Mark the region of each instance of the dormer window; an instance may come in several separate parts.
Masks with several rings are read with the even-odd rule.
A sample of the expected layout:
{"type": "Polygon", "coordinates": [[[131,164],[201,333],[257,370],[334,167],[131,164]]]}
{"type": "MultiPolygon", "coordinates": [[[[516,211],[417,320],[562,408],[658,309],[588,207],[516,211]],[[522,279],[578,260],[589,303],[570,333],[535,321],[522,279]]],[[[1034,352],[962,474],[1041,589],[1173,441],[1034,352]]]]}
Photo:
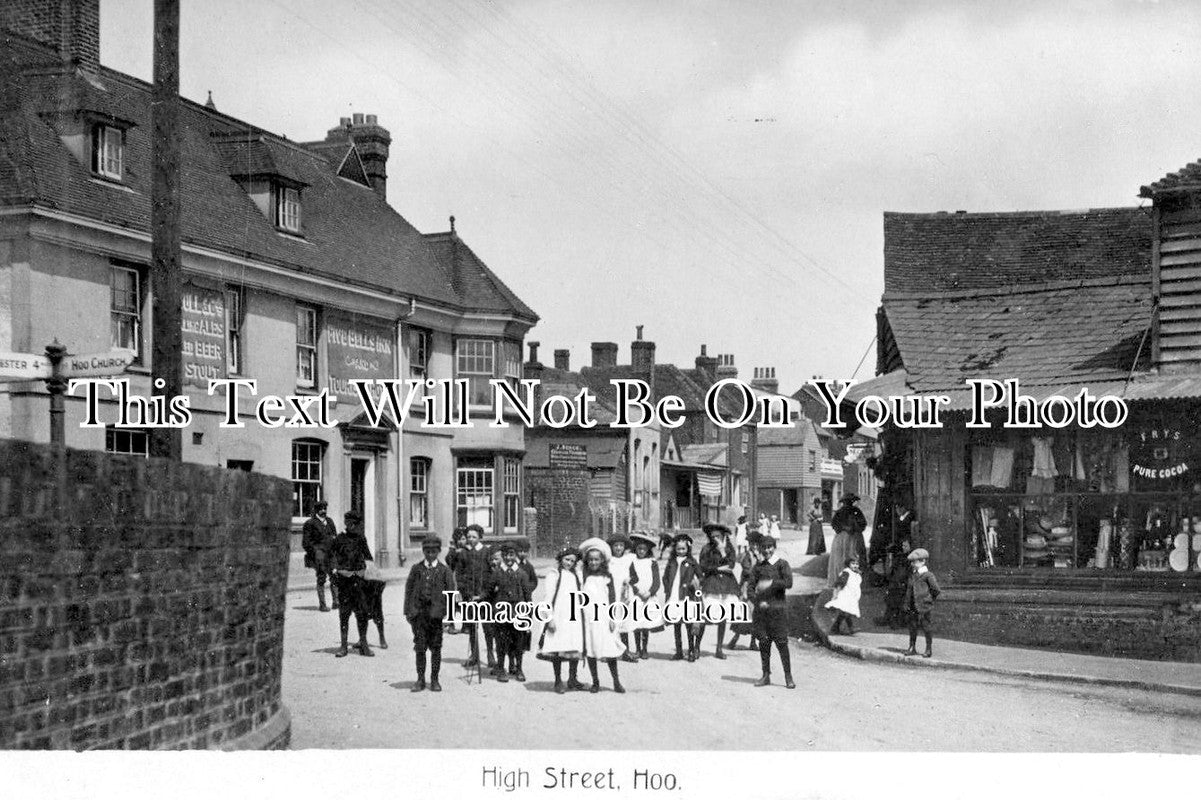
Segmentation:
{"type": "Polygon", "coordinates": [[[275,188],[276,204],[275,225],[282,230],[293,233],[299,233],[301,229],[301,212],[300,189],[277,184],[275,188]]]}
{"type": "Polygon", "coordinates": [[[97,175],[111,180],[122,181],[124,174],[124,141],[125,135],[122,129],[106,124],[95,124],[92,130],[92,169],[97,175]]]}

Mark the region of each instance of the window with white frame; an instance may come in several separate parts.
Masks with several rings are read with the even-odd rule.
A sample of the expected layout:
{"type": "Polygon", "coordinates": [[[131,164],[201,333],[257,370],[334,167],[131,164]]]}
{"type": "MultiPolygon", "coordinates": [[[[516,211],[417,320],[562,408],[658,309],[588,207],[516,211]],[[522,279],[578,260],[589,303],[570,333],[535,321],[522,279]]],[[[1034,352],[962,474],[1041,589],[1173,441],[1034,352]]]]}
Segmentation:
{"type": "Polygon", "coordinates": [[[427,330],[416,328],[410,328],[408,332],[409,350],[409,375],[411,379],[424,380],[428,378],[429,362],[431,350],[431,333],[427,330]]]}
{"type": "Polygon", "coordinates": [[[522,346],[520,342],[506,341],[503,344],[505,357],[504,368],[504,378],[512,387],[516,388],[522,377],[522,346]]]}
{"type": "Polygon", "coordinates": [[[297,440],[292,443],[291,469],[293,485],[293,517],[308,517],[312,515],[316,503],[323,497],[323,467],[324,445],[320,441],[306,440],[297,440]]]}
{"type": "Polygon", "coordinates": [[[303,388],[315,388],[317,381],[317,336],[318,326],[317,309],[299,304],[296,308],[296,364],[297,386],[303,388]]]}
{"type": "Polygon", "coordinates": [[[467,379],[469,383],[469,404],[473,406],[489,406],[491,402],[491,388],[489,382],[496,374],[495,350],[495,341],[486,339],[458,339],[456,360],[457,378],[467,379]]]}
{"type": "Polygon", "coordinates": [[[149,432],[142,429],[120,428],[111,425],[106,427],[105,434],[105,451],[110,453],[142,456],[149,457],[149,432]]]}
{"type": "Polygon", "coordinates": [[[491,459],[460,459],[456,472],[456,498],[457,524],[462,527],[472,524],[479,524],[487,534],[493,531],[493,504],[494,468],[491,459]]]}
{"type": "Polygon", "coordinates": [[[749,432],[745,431],[741,431],[741,452],[744,454],[748,453],[749,449],[750,436],[749,432]]]}
{"type": "Polygon", "coordinates": [[[276,226],[286,231],[297,233],[301,231],[301,202],[299,189],[285,186],[278,186],[276,190],[276,226]]]}
{"type": "Polygon", "coordinates": [[[503,461],[503,487],[504,518],[503,523],[505,532],[516,532],[519,526],[520,506],[520,459],[505,457],[503,461]]]}
{"type": "Polygon", "coordinates": [[[113,348],[132,350],[135,354],[135,363],[140,362],[142,357],[142,299],[143,283],[141,270],[135,267],[115,264],[110,266],[110,298],[111,344],[113,348]]]}
{"type": "Polygon", "coordinates": [[[428,495],[430,463],[427,458],[410,458],[409,522],[411,527],[422,529],[428,528],[429,524],[428,513],[428,495]]]}
{"type": "Polygon", "coordinates": [[[809,472],[817,472],[817,452],[811,449],[808,451],[809,459],[809,472]]]}
{"type": "Polygon", "coordinates": [[[95,173],[103,177],[119,181],[123,179],[124,143],[124,131],[119,128],[103,124],[98,124],[93,127],[92,146],[92,168],[95,173]]]}
{"type": "Polygon", "coordinates": [[[244,295],[241,287],[228,287],[225,292],[226,328],[227,370],[230,374],[242,374],[244,369],[243,356],[243,301],[244,295]]]}

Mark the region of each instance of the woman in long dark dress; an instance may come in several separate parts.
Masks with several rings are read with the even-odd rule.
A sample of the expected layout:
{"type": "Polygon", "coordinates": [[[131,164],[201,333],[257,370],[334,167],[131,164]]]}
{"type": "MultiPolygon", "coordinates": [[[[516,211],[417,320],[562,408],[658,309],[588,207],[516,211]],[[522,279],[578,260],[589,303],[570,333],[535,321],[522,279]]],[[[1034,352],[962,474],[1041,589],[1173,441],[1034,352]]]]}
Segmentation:
{"type": "Polygon", "coordinates": [[[816,497],[808,514],[808,527],[809,533],[807,551],[807,555],[819,555],[826,552],[824,528],[824,515],[822,507],[822,501],[820,497],[816,497]]]}

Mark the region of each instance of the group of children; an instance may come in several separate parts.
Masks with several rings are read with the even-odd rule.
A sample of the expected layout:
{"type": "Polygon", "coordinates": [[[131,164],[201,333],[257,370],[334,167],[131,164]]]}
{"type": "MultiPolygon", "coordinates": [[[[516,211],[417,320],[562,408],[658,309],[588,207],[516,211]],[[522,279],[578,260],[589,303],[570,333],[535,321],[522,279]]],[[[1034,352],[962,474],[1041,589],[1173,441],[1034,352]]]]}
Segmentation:
{"type": "MultiPolygon", "coordinates": [[[[703,528],[708,540],[697,557],[692,555],[693,539],[685,533],[673,537],[670,558],[662,572],[654,555],[656,539],[643,533],[589,539],[576,548],[564,548],[555,556],[556,568],[548,575],[543,599],[550,613],[537,638],[536,656],[552,663],[555,693],[587,689],[600,692],[599,663],[606,662],[615,692],[624,693],[617,665],[649,658],[649,634],[673,627],[675,651],[670,660],[696,662],[708,624],[703,621],[665,622],[660,611],[666,602],[697,601],[711,619],[732,618],[738,605],[749,611],[750,623],[734,622],[729,649],[735,649],[742,634],[751,637],[750,648],[760,651],[762,675],[756,686],[771,684],[772,647],[777,651],[787,689],[795,688],[787,639],[789,627],[786,593],[793,583],[791,566],[776,553],[776,539],[751,532],[744,548],[734,547],[728,527],[713,523],[703,528]],[[621,602],[632,612],[616,622],[606,614],[572,614],[572,596],[582,592],[593,605],[606,607],[621,602]],[[579,662],[586,661],[592,681],[589,688],[579,680],[579,662]]],[[[483,627],[488,668],[498,682],[525,681],[523,655],[535,648],[530,630],[522,631],[511,621],[516,604],[532,601],[538,577],[525,552],[510,543],[492,551],[484,547],[480,527],[470,525],[443,565],[438,559],[442,543],[433,536],[423,542],[423,560],[413,566],[406,588],[405,615],[413,628],[418,678],[412,691],[427,689],[426,668],[431,667],[429,688],[437,692],[443,632],[447,629],[445,591],[456,591],[461,598],[492,605],[498,622],[462,624],[471,648],[465,666],[483,668],[476,627],[483,627]]],[[[930,611],[940,589],[926,566],[927,552],[919,548],[908,556],[914,569],[905,598],[910,619],[910,645],[907,655],[916,655],[917,631],[925,632],[927,658],[931,655],[930,611]]],[[[848,557],[829,607],[837,612],[832,634],[845,626],[852,635],[861,591],[858,557],[848,557]]],[[[718,622],[714,658],[723,659],[727,621],[718,622]]]]}

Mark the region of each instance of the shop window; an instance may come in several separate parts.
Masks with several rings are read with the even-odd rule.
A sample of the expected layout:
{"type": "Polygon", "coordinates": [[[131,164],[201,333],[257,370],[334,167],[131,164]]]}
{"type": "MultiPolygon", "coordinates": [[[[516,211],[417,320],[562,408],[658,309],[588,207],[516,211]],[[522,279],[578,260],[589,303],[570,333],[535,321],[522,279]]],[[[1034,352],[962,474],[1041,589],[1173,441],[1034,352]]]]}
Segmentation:
{"type": "Polygon", "coordinates": [[[135,355],[134,363],[141,363],[143,354],[142,339],[143,324],[142,315],[144,283],[144,273],[142,269],[133,266],[114,264],[110,266],[110,297],[111,347],[118,349],[132,350],[135,355]]]}
{"type": "Polygon", "coordinates": [[[503,490],[504,516],[503,523],[505,532],[515,532],[519,529],[520,505],[520,467],[521,463],[519,459],[505,457],[503,461],[503,490]]]}
{"type": "Polygon", "coordinates": [[[1182,419],[1131,420],[1122,431],[1087,430],[1022,433],[1007,430],[974,433],[968,452],[967,469],[972,501],[971,544],[979,568],[1110,570],[1129,572],[1201,572],[1201,483],[1194,483],[1192,422],[1182,419]]]}
{"type": "Polygon", "coordinates": [[[228,287],[225,292],[227,369],[229,374],[234,375],[243,374],[244,370],[243,355],[244,291],[239,287],[228,287]]]}
{"type": "Polygon", "coordinates": [[[297,386],[301,388],[315,388],[317,381],[317,340],[318,332],[317,309],[299,304],[296,308],[296,354],[297,386]]]}
{"type": "Polygon", "coordinates": [[[473,406],[491,406],[491,388],[489,382],[495,375],[496,368],[495,353],[495,342],[487,339],[458,339],[457,344],[456,366],[458,378],[468,379],[469,385],[469,404],[473,406]]]}
{"type": "Polygon", "coordinates": [[[430,461],[424,458],[411,458],[410,464],[409,521],[412,528],[425,529],[429,527],[428,508],[428,489],[429,483],[430,461]]]}
{"type": "Polygon", "coordinates": [[[114,126],[103,124],[95,124],[92,130],[91,164],[93,172],[102,177],[120,182],[123,178],[125,139],[124,131],[114,126]]]}
{"type": "Polygon", "coordinates": [[[114,426],[106,426],[105,435],[105,451],[111,453],[149,457],[149,432],[143,429],[121,428],[114,426]]]}
{"type": "Polygon", "coordinates": [[[487,534],[493,532],[493,503],[494,467],[491,459],[460,459],[456,471],[456,509],[458,526],[462,527],[472,524],[479,524],[487,534]]]}
{"type": "Polygon", "coordinates": [[[324,444],[314,440],[297,440],[292,443],[291,469],[293,485],[293,517],[306,518],[312,515],[315,505],[323,496],[323,470],[324,444]]]}

